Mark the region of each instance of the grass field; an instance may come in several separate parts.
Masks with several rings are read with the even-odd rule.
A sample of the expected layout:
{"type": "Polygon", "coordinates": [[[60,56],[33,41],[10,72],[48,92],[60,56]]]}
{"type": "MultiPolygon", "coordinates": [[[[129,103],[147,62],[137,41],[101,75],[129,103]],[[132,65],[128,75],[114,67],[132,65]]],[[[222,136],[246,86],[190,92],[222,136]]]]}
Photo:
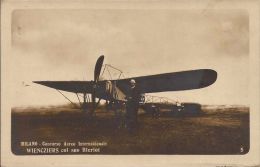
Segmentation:
{"type": "MultiPolygon", "coordinates": [[[[246,154],[249,149],[249,108],[241,106],[222,106],[202,106],[202,113],[194,116],[181,116],[177,117],[173,116],[167,112],[163,112],[158,119],[153,118],[147,114],[139,115],[139,128],[136,134],[129,134],[123,127],[119,128],[113,112],[107,112],[102,109],[98,110],[95,117],[92,120],[79,110],[64,107],[20,108],[12,108],[12,151],[16,154],[26,154],[25,147],[21,147],[21,142],[26,142],[36,141],[40,144],[42,141],[49,142],[106,142],[107,146],[101,148],[100,152],[95,154],[197,154],[246,154]]],[[[94,154],[92,153],[83,153],[81,152],[77,154],[94,154]]],[[[63,154],[73,154],[71,152],[63,154]]]]}

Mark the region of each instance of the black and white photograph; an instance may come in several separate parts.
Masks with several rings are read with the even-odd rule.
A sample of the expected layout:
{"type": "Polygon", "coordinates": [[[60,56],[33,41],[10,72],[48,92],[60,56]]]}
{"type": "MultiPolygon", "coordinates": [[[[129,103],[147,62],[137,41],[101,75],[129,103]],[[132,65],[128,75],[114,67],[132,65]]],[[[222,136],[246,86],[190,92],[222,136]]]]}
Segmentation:
{"type": "Polygon", "coordinates": [[[10,143],[8,148],[12,155],[19,158],[23,157],[68,156],[102,156],[106,155],[119,156],[184,156],[249,156],[253,145],[253,153],[256,148],[252,138],[258,129],[251,124],[259,125],[256,111],[259,107],[259,84],[255,89],[258,93],[252,93],[252,85],[259,83],[258,66],[259,55],[254,57],[251,45],[252,23],[250,10],[237,7],[233,9],[213,7],[217,1],[209,1],[204,8],[170,8],[142,6],[138,8],[134,5],[114,7],[110,5],[104,7],[54,8],[44,8],[31,7],[15,8],[10,12],[9,55],[2,55],[2,63],[9,64],[2,67],[2,87],[8,88],[8,98],[3,97],[8,101],[9,113],[10,134],[8,139],[10,143]]]}

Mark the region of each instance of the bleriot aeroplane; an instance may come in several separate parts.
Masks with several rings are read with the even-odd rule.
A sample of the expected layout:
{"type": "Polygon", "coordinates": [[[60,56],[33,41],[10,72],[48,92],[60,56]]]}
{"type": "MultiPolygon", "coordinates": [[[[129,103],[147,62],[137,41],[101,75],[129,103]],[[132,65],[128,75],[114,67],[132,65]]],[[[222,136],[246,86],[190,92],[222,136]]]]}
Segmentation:
{"type": "MultiPolygon", "coordinates": [[[[186,71],[167,73],[129,78],[113,80],[100,80],[100,75],[104,59],[104,57],[102,54],[97,60],[94,71],[94,81],[32,81],[35,83],[43,85],[58,90],[76,93],[79,100],[78,94],[81,94],[83,98],[81,106],[84,111],[89,111],[90,115],[94,112],[101,99],[106,100],[107,104],[121,104],[126,102],[126,97],[130,90],[130,80],[133,79],[135,80],[139,90],[141,94],[150,93],[164,92],[169,91],[177,91],[197,89],[203,88],[208,86],[212,84],[216,81],[217,77],[217,72],[213,70],[209,69],[201,69],[186,71]],[[91,109],[87,109],[87,105],[88,95],[91,95],[91,101],[92,105],[91,109]],[[95,100],[98,99],[98,101],[95,100]]],[[[145,100],[141,97],[142,101],[145,100]]]]}

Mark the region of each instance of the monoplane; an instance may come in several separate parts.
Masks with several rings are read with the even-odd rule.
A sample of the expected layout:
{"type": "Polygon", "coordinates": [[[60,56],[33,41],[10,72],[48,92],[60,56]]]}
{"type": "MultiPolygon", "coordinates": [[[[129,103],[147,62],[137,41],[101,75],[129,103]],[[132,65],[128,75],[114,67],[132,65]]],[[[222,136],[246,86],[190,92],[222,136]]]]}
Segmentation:
{"type": "MultiPolygon", "coordinates": [[[[97,60],[94,71],[94,79],[91,81],[32,81],[35,83],[43,85],[58,90],[61,94],[60,90],[61,91],[71,92],[76,94],[81,105],[80,105],[82,109],[92,115],[100,102],[101,99],[106,100],[106,104],[112,106],[117,106],[126,102],[126,97],[130,90],[130,80],[133,79],[135,80],[139,90],[142,95],[146,93],[154,93],[170,91],[179,91],[197,89],[204,88],[211,85],[216,81],[217,77],[217,72],[211,69],[199,69],[186,71],[166,73],[128,78],[112,80],[101,80],[100,77],[102,66],[104,61],[104,57],[102,54],[97,60]],[[79,94],[81,94],[83,99],[83,103],[80,102],[79,94]],[[90,101],[91,106],[87,105],[87,101],[90,101]]],[[[144,95],[139,102],[145,102],[144,95]]]]}

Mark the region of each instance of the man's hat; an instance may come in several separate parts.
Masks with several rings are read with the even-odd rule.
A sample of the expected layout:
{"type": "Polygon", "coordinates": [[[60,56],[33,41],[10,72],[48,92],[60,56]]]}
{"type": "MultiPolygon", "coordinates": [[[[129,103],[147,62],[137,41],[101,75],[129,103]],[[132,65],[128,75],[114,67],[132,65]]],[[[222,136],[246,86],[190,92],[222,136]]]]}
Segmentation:
{"type": "Polygon", "coordinates": [[[131,84],[135,84],[136,83],[134,79],[131,79],[130,82],[131,84]]]}

